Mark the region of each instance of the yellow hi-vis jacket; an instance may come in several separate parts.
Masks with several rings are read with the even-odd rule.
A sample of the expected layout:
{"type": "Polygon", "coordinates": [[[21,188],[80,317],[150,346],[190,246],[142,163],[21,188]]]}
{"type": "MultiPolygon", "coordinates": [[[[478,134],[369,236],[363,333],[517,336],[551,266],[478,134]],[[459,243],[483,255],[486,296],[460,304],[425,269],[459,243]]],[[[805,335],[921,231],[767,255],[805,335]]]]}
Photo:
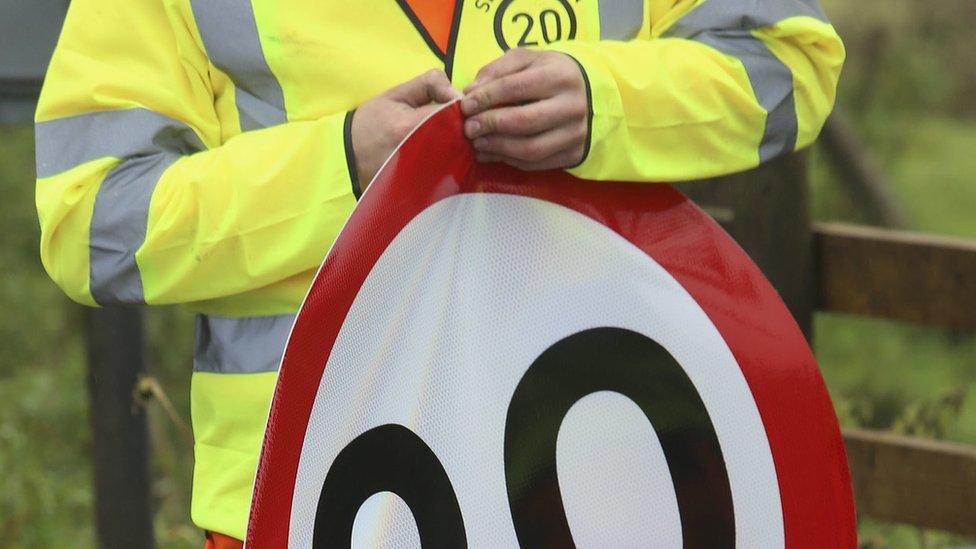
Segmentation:
{"type": "Polygon", "coordinates": [[[521,45],[561,51],[577,59],[586,76],[592,111],[590,141],[585,161],[570,172],[593,180],[674,181],[736,172],[812,143],[831,109],[844,54],[842,43],[815,0],[459,0],[447,42],[434,40],[405,0],[73,0],[52,61],[36,115],[37,177],[36,203],[42,229],[41,256],[48,273],[74,300],[89,305],[182,303],[199,314],[191,398],[195,445],[192,517],[199,527],[242,538],[262,435],[282,349],[294,315],[318,265],[355,204],[348,113],[364,101],[431,68],[443,68],[459,89],[506,49],[521,45]]]}

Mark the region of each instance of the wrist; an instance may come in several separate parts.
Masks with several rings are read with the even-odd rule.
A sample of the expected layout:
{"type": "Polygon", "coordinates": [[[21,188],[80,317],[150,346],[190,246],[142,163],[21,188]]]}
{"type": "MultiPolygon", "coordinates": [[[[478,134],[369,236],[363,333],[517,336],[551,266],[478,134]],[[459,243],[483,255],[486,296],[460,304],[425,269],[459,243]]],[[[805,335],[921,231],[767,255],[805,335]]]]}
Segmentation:
{"type": "MultiPolygon", "coordinates": [[[[587,84],[588,120],[587,148],[584,157],[578,165],[566,169],[574,175],[588,179],[606,180],[613,179],[613,173],[609,170],[608,158],[614,158],[618,154],[607,145],[619,134],[627,119],[624,114],[623,101],[616,79],[604,53],[598,44],[575,42],[559,42],[549,45],[549,49],[566,55],[576,62],[587,84]]],[[[641,110],[652,111],[652,107],[645,107],[641,110]]]]}

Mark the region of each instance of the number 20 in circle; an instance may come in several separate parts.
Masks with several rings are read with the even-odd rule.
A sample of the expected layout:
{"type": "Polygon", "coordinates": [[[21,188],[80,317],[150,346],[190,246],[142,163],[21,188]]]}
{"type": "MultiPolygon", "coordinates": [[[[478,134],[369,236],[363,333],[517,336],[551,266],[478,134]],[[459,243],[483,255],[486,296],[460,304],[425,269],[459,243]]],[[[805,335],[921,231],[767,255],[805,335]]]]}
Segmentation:
{"type": "Polygon", "coordinates": [[[284,356],[257,475],[247,539],[250,548],[389,547],[774,548],[854,548],[856,541],[851,487],[838,426],[812,354],[781,300],[741,249],[700,210],[669,186],[583,181],[562,172],[523,172],[501,165],[474,163],[458,105],[453,103],[419,127],[372,182],[325,261],[296,320],[284,356]]]}
{"type": "Polygon", "coordinates": [[[497,43],[505,51],[518,47],[538,46],[561,40],[570,40],[576,38],[577,22],[574,10],[568,0],[503,0],[497,9],[494,21],[494,32],[497,43]]]}

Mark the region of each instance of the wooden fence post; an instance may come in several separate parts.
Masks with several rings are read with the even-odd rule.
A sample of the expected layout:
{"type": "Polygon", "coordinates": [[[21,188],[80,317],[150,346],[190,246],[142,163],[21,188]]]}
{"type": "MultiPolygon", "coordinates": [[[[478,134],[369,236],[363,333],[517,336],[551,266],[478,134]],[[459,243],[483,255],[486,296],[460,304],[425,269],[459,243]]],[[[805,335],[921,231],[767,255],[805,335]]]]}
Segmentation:
{"type": "Polygon", "coordinates": [[[761,269],[784,300],[809,341],[812,336],[812,318],[815,302],[815,290],[813,274],[813,248],[806,155],[800,153],[785,156],[743,173],[707,180],[682,184],[676,186],[712,215],[746,251],[761,269]]]}
{"type": "Polygon", "coordinates": [[[97,529],[100,546],[107,548],[150,548],[154,546],[150,492],[149,455],[145,408],[135,403],[134,390],[144,367],[144,350],[142,310],[133,308],[89,309],[86,320],[86,333],[88,349],[90,405],[94,470],[97,529]]]}

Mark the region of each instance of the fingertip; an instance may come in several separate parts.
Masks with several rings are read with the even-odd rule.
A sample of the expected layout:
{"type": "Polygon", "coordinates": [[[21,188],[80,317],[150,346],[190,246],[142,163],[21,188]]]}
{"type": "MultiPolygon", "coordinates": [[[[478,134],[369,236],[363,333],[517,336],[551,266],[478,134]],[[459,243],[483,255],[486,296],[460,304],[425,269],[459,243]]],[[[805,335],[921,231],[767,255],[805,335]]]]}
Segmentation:
{"type": "Polygon", "coordinates": [[[464,131],[466,136],[470,139],[475,139],[480,136],[481,130],[481,123],[476,120],[467,120],[464,124],[464,131]]]}
{"type": "Polygon", "coordinates": [[[461,107],[462,113],[468,116],[478,113],[479,102],[477,98],[471,95],[465,95],[461,101],[461,107]]]}

